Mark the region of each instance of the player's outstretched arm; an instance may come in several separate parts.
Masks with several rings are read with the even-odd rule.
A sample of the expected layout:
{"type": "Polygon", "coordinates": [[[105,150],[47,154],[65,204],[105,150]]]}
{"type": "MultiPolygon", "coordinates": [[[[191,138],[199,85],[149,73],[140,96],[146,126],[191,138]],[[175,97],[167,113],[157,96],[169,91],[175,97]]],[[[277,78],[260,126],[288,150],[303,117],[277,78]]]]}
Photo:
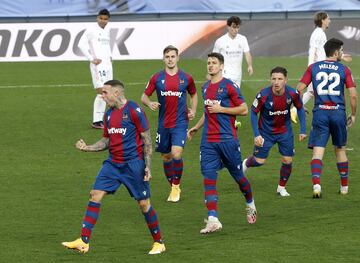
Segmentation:
{"type": "Polygon", "coordinates": [[[351,115],[348,117],[347,122],[347,127],[350,128],[355,122],[356,113],[357,109],[357,105],[358,97],[357,92],[355,88],[356,87],[350,87],[348,89],[350,96],[350,101],[351,115]]]}
{"type": "Polygon", "coordinates": [[[301,82],[300,81],[297,85],[297,88],[296,88],[300,93],[301,95],[301,93],[307,86],[307,85],[301,82]]]}
{"type": "Polygon", "coordinates": [[[144,181],[149,181],[151,178],[151,165],[152,147],[152,142],[151,138],[150,129],[147,130],[141,133],[141,137],[143,141],[144,145],[144,154],[145,168],[145,172],[144,181]]]}
{"type": "Polygon", "coordinates": [[[350,54],[344,53],[341,58],[343,61],[347,62],[351,62],[352,60],[352,56],[350,54]]]}
{"type": "Polygon", "coordinates": [[[143,92],[141,99],[141,101],[144,105],[148,107],[153,111],[157,110],[160,106],[161,104],[159,102],[155,102],[151,101],[149,97],[144,93],[143,92]]]}
{"type": "Polygon", "coordinates": [[[252,57],[250,52],[245,52],[245,58],[248,66],[247,70],[250,77],[253,73],[253,62],[252,57]]]}
{"type": "Polygon", "coordinates": [[[203,127],[204,123],[204,118],[205,120],[204,113],[201,118],[199,120],[196,125],[189,129],[187,133],[187,136],[189,140],[192,140],[193,137],[199,129],[203,127]]]}
{"type": "Polygon", "coordinates": [[[83,139],[78,140],[75,145],[76,148],[82,151],[88,152],[92,152],[101,151],[109,148],[109,138],[103,137],[99,140],[99,141],[91,145],[87,145],[83,139]]]}
{"type": "Polygon", "coordinates": [[[196,112],[198,101],[198,97],[197,93],[190,95],[191,99],[191,108],[188,109],[188,116],[189,120],[193,120],[195,118],[196,112]]]}
{"type": "Polygon", "coordinates": [[[222,106],[218,103],[216,103],[212,105],[208,105],[207,107],[209,112],[213,114],[214,113],[221,113],[225,114],[234,115],[246,116],[248,113],[248,108],[246,103],[245,102],[240,105],[235,107],[224,107],[222,106]]]}

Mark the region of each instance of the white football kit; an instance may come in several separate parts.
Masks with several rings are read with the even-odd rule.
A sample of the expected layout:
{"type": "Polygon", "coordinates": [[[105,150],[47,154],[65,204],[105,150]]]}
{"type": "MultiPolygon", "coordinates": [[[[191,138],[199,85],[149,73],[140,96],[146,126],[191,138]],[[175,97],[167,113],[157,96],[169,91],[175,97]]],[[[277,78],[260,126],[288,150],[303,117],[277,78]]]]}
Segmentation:
{"type": "MultiPolygon", "coordinates": [[[[316,27],[314,31],[312,33],[309,42],[309,48],[308,65],[310,65],[316,62],[321,61],[326,59],[326,53],[325,55],[324,45],[327,41],[326,35],[324,31],[321,27],[316,27]]],[[[307,91],[311,91],[312,93],[313,89],[312,84],[311,84],[307,86],[307,91]]],[[[307,99],[306,103],[309,100],[307,99]]]]}
{"type": "Polygon", "coordinates": [[[221,53],[224,57],[224,65],[223,76],[230,79],[236,83],[240,87],[242,76],[242,66],[243,56],[244,52],[249,52],[250,50],[247,39],[246,37],[238,33],[234,39],[232,39],[227,32],[226,34],[216,40],[214,47],[213,52],[221,53]]]}
{"type": "Polygon", "coordinates": [[[103,29],[97,24],[92,27],[86,30],[83,35],[79,43],[79,47],[88,60],[91,61],[94,59],[100,59],[103,61],[97,65],[90,63],[90,70],[94,87],[95,88],[101,88],[106,81],[113,79],[113,74],[111,57],[110,38],[110,33],[107,27],[103,29]]]}

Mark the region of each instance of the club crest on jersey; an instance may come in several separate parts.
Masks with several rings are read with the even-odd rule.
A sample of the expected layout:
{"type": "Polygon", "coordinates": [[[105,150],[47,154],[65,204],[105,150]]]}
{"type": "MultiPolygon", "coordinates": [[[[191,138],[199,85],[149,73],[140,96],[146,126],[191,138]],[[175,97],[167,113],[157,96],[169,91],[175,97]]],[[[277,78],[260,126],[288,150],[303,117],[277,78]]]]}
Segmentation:
{"type": "Polygon", "coordinates": [[[136,110],[137,111],[140,113],[141,113],[141,108],[139,107],[137,107],[136,110]]]}
{"type": "Polygon", "coordinates": [[[165,80],[161,80],[161,83],[164,84],[165,80]]]}
{"type": "Polygon", "coordinates": [[[180,84],[184,84],[185,83],[184,79],[180,79],[180,84]]]}
{"type": "Polygon", "coordinates": [[[272,107],[273,106],[273,102],[269,102],[270,106],[272,107]]]}
{"type": "Polygon", "coordinates": [[[125,112],[122,117],[123,121],[124,120],[128,119],[128,116],[125,112]]]}
{"type": "Polygon", "coordinates": [[[219,87],[217,91],[219,93],[221,93],[225,90],[221,87],[219,87]]]}
{"type": "Polygon", "coordinates": [[[292,101],[291,98],[288,98],[286,101],[287,104],[290,105],[292,101]]]}

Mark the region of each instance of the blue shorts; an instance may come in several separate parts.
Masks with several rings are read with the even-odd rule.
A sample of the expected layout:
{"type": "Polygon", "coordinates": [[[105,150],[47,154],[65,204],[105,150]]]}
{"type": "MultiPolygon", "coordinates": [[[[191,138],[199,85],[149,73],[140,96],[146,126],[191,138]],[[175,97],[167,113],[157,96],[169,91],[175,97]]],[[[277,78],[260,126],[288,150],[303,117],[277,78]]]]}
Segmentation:
{"type": "Polygon", "coordinates": [[[160,129],[157,131],[156,138],[156,151],[162,153],[170,153],[171,151],[171,147],[174,146],[179,146],[184,148],[186,142],[187,134],[187,126],[183,126],[185,127],[169,128],[160,129]]]}
{"type": "Polygon", "coordinates": [[[150,191],[149,182],[143,180],[144,176],[145,164],[143,160],[136,160],[132,161],[122,164],[115,163],[108,160],[105,160],[102,167],[97,176],[93,188],[95,190],[101,190],[111,194],[115,193],[118,188],[123,184],[125,185],[129,192],[132,197],[136,200],[144,200],[150,198],[150,191]]]}
{"type": "Polygon", "coordinates": [[[227,142],[213,143],[205,143],[201,144],[200,149],[200,161],[201,169],[202,173],[206,172],[217,171],[225,167],[231,172],[238,171],[242,171],[242,164],[240,144],[237,140],[232,140],[227,142]]]}
{"type": "Polygon", "coordinates": [[[318,110],[313,113],[313,117],[311,130],[308,143],[308,148],[319,147],[325,147],[331,134],[333,145],[339,147],[345,146],[347,142],[346,115],[345,111],[341,110],[318,110]]]}
{"type": "Polygon", "coordinates": [[[260,135],[264,138],[264,143],[262,147],[254,146],[254,151],[253,155],[258,158],[265,159],[268,157],[270,151],[274,144],[278,143],[278,147],[279,153],[283,156],[294,156],[294,137],[292,131],[288,131],[288,132],[281,134],[272,134],[272,135],[264,133],[260,135]]]}

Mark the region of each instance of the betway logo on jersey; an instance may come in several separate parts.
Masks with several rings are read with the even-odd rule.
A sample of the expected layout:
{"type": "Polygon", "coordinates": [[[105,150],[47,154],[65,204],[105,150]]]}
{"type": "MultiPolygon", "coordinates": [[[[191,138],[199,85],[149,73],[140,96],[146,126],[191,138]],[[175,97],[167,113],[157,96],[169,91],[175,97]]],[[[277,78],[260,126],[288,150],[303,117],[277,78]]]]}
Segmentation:
{"type": "Polygon", "coordinates": [[[126,133],[127,128],[113,128],[115,127],[108,129],[108,133],[111,134],[120,134],[124,136],[126,133]]]}
{"type": "Polygon", "coordinates": [[[269,115],[271,116],[286,115],[288,114],[288,110],[283,110],[285,111],[274,111],[276,112],[269,111],[269,115]]]}
{"type": "Polygon", "coordinates": [[[204,101],[204,105],[211,106],[215,104],[221,104],[221,100],[213,100],[207,99],[204,101]]]}
{"type": "Polygon", "coordinates": [[[181,98],[180,97],[182,96],[183,92],[175,91],[161,91],[161,96],[173,96],[181,98]]]}

